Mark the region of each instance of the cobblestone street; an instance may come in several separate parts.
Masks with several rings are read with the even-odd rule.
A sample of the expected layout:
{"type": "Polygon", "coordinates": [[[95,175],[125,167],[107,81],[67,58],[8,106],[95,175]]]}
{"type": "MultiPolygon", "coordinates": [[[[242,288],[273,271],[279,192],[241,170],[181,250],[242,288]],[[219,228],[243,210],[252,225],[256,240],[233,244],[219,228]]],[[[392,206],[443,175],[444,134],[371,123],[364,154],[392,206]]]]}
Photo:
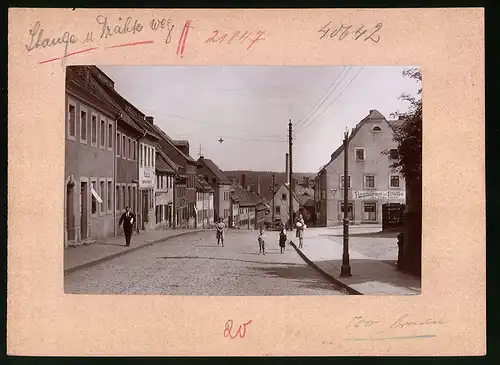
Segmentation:
{"type": "Polygon", "coordinates": [[[231,231],[227,232],[225,247],[217,246],[214,232],[201,232],[174,238],[164,242],[138,250],[103,263],[65,275],[65,293],[103,294],[166,294],[189,295],[342,295],[340,291],[310,267],[300,258],[292,247],[287,245],[285,253],[280,255],[277,232],[267,232],[266,255],[258,255],[257,231],[231,231]]]}

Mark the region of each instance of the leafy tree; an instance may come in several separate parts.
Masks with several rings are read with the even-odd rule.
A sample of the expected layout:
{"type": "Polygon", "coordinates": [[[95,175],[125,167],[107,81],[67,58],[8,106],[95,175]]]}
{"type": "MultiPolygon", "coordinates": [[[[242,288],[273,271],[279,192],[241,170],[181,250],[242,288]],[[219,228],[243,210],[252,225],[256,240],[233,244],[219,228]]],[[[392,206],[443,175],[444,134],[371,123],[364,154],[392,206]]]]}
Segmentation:
{"type": "MultiPolygon", "coordinates": [[[[398,146],[398,157],[391,167],[397,170],[404,176],[406,180],[417,183],[421,183],[422,169],[422,101],[421,96],[422,90],[420,86],[416,97],[406,94],[402,94],[400,100],[408,102],[410,106],[407,112],[403,113],[398,112],[391,114],[406,121],[400,126],[394,126],[394,139],[398,146]]],[[[420,85],[422,80],[421,71],[416,68],[403,70],[403,76],[416,80],[420,85]]]]}

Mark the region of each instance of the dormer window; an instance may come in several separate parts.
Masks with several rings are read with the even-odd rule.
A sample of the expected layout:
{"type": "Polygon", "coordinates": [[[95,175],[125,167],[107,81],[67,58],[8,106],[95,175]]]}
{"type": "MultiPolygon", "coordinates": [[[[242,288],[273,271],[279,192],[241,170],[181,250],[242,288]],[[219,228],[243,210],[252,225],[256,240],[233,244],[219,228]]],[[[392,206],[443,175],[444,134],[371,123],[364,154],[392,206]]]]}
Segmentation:
{"type": "Polygon", "coordinates": [[[382,132],[382,130],[380,126],[376,125],[372,128],[372,132],[382,132]]]}

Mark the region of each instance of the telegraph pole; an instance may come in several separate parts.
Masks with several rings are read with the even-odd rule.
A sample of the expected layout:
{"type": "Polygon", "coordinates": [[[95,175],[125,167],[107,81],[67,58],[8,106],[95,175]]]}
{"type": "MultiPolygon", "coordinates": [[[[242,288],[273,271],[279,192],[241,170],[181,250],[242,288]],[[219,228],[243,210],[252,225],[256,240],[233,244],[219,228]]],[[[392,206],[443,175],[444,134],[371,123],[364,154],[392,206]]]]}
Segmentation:
{"type": "Polygon", "coordinates": [[[272,200],[272,220],[271,224],[273,225],[275,221],[275,216],[274,218],[275,210],[275,196],[274,198],[275,192],[275,173],[273,173],[272,178],[272,187],[271,185],[273,195],[272,200]]]}
{"type": "Polygon", "coordinates": [[[344,147],[344,177],[343,175],[344,202],[343,235],[343,252],[341,270],[340,277],[351,277],[351,268],[349,260],[349,251],[348,247],[349,241],[349,230],[348,207],[348,192],[349,188],[348,161],[348,130],[344,134],[344,139],[343,143],[344,147]]]}
{"type": "Polygon", "coordinates": [[[292,130],[292,123],[290,118],[289,123],[289,177],[289,206],[290,224],[289,229],[292,230],[293,228],[293,211],[294,213],[293,204],[293,182],[292,175],[293,177],[292,162],[292,147],[293,143],[292,130]]]}

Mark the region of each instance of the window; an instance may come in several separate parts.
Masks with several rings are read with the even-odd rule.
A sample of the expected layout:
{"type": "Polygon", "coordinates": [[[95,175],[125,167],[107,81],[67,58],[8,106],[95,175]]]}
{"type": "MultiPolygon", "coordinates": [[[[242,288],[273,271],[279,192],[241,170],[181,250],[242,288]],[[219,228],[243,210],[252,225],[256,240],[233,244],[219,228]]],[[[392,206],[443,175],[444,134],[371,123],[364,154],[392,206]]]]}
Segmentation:
{"type": "Polygon", "coordinates": [[[91,184],[92,191],[90,192],[92,193],[91,200],[91,214],[93,215],[97,214],[97,201],[94,191],[96,191],[96,181],[92,181],[91,184]]]}
{"type": "Polygon", "coordinates": [[[376,203],[364,203],[363,206],[363,213],[364,211],[363,218],[364,220],[373,221],[377,220],[376,219],[376,203]]]}
{"type": "Polygon", "coordinates": [[[68,112],[67,116],[68,130],[68,138],[74,140],[76,139],[76,106],[70,102],[68,102],[68,112]]]}
{"type": "Polygon", "coordinates": [[[275,213],[280,214],[281,210],[280,208],[282,207],[279,206],[275,206],[275,213]]]}
{"type": "Polygon", "coordinates": [[[134,141],[136,140],[132,141],[132,147],[133,149],[132,158],[135,162],[136,158],[136,141],[134,141]]]}
{"type": "Polygon", "coordinates": [[[127,155],[126,157],[126,136],[122,134],[122,158],[126,159],[127,155]]]}
{"type": "Polygon", "coordinates": [[[80,108],[80,141],[84,143],[87,143],[87,111],[81,107],[80,108]]]}
{"type": "Polygon", "coordinates": [[[355,151],[356,160],[359,161],[364,160],[365,158],[365,152],[363,148],[356,148],[355,151]]]}
{"type": "Polygon", "coordinates": [[[128,156],[127,154],[128,159],[132,159],[132,142],[131,138],[128,138],[128,156]]]}
{"type": "MultiPolygon", "coordinates": [[[[348,217],[348,220],[351,221],[353,220],[353,203],[348,203],[348,209],[347,213],[348,217]]],[[[340,219],[341,221],[344,217],[344,203],[340,203],[340,219]]]]}
{"type": "Polygon", "coordinates": [[[365,188],[371,189],[375,188],[375,176],[371,175],[366,175],[365,178],[365,188]]]}
{"type": "MultiPolygon", "coordinates": [[[[105,182],[104,180],[100,180],[99,185],[99,194],[101,197],[101,199],[105,197],[105,191],[106,193],[105,186],[105,182]]],[[[100,202],[100,214],[105,214],[106,212],[106,207],[103,201],[101,204],[100,202]]]]}
{"type": "Polygon", "coordinates": [[[91,144],[94,148],[95,147],[97,146],[97,115],[93,114],[92,113],[91,120],[91,144]]]}
{"type": "Polygon", "coordinates": [[[400,180],[399,175],[391,175],[390,178],[390,188],[399,188],[400,186],[400,180]]]}
{"type": "Polygon", "coordinates": [[[372,132],[381,132],[382,130],[380,126],[376,125],[372,128],[372,132]]]}
{"type": "Polygon", "coordinates": [[[139,154],[140,164],[141,168],[143,165],[144,155],[143,146],[144,145],[140,144],[140,149],[139,154]]]}
{"type": "Polygon", "coordinates": [[[399,156],[398,155],[398,150],[396,149],[390,149],[389,152],[389,158],[395,160],[397,160],[399,156]]]}
{"type": "Polygon", "coordinates": [[[120,195],[120,190],[118,185],[116,185],[115,194],[116,206],[116,210],[120,210],[120,202],[121,204],[120,195]]]}
{"type": "Polygon", "coordinates": [[[108,213],[112,211],[112,206],[113,208],[112,201],[112,188],[113,182],[108,180],[107,185],[107,207],[108,213]]]}
{"type": "Polygon", "coordinates": [[[111,150],[112,150],[113,146],[113,134],[114,136],[113,129],[113,125],[112,123],[108,123],[108,149],[111,150]]]}
{"type": "MultiPolygon", "coordinates": [[[[340,184],[340,189],[344,189],[344,177],[342,174],[340,184]]],[[[351,187],[351,176],[348,176],[348,189],[352,188],[351,187]]]]}
{"type": "Polygon", "coordinates": [[[105,148],[106,139],[105,136],[106,138],[105,132],[106,134],[106,124],[105,120],[101,119],[100,130],[100,146],[101,148],[105,148]]]}
{"type": "Polygon", "coordinates": [[[286,200],[287,199],[287,195],[285,192],[283,195],[282,193],[281,200],[286,200]]]}
{"type": "Polygon", "coordinates": [[[121,147],[121,133],[117,132],[116,135],[116,156],[120,157],[121,147]]]}

